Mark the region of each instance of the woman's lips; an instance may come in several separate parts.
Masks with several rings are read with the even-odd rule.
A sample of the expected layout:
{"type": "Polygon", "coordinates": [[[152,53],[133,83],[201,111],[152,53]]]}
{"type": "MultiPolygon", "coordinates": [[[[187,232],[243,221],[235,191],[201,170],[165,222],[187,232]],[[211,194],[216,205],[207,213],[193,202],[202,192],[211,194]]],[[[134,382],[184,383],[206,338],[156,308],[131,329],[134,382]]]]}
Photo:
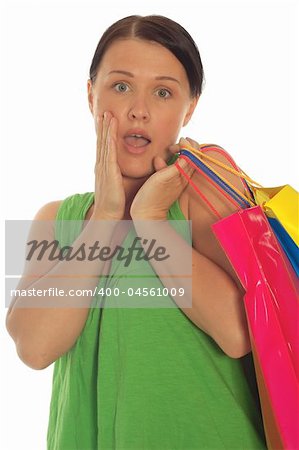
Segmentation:
{"type": "Polygon", "coordinates": [[[126,136],[124,139],[125,145],[128,151],[131,153],[137,154],[145,152],[146,150],[147,145],[150,144],[151,141],[144,137],[140,136],[141,137],[135,136],[126,136]]]}

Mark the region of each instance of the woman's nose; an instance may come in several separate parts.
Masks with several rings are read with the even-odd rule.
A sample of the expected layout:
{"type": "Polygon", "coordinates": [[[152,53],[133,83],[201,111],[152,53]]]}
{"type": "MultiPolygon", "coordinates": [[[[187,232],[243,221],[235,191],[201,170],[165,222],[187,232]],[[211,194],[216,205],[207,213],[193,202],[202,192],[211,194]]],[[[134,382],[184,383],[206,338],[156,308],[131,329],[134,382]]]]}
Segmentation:
{"type": "Polygon", "coordinates": [[[136,100],[130,107],[128,113],[128,115],[131,120],[148,121],[150,117],[150,114],[147,106],[145,101],[142,99],[136,99],[136,100]]]}

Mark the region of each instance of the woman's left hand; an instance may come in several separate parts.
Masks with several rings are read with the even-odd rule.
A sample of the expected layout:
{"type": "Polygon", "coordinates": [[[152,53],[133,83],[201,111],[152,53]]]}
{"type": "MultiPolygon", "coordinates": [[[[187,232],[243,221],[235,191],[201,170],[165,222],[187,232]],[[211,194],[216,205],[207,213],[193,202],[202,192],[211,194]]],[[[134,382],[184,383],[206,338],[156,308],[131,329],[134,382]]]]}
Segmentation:
{"type": "MultiPolygon", "coordinates": [[[[174,164],[168,166],[166,162],[160,157],[155,157],[154,162],[154,166],[156,171],[142,186],[137,193],[131,205],[130,214],[133,220],[136,219],[141,219],[166,220],[168,211],[170,207],[179,197],[188,184],[188,182],[184,176],[174,164]]],[[[194,170],[185,160],[178,158],[177,162],[187,175],[191,177],[194,171],[194,170]]],[[[177,144],[172,147],[172,151],[178,152],[180,147],[177,144]]],[[[183,139],[179,142],[182,143],[183,139]]]]}

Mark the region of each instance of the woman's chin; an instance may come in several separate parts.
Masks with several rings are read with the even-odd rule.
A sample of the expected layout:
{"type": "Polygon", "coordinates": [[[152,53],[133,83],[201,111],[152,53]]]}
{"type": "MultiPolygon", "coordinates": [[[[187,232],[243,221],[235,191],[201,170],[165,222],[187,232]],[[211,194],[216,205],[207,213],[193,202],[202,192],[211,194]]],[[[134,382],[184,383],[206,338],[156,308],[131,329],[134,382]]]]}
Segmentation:
{"type": "Polygon", "coordinates": [[[119,164],[122,175],[127,178],[137,179],[146,178],[150,177],[155,171],[153,165],[148,165],[142,164],[138,163],[140,164],[130,164],[130,167],[126,164],[123,165],[119,164]]]}
{"type": "Polygon", "coordinates": [[[126,178],[135,179],[135,180],[146,179],[150,177],[154,172],[153,170],[151,171],[145,171],[137,170],[139,171],[125,170],[121,170],[122,176],[126,178]]]}

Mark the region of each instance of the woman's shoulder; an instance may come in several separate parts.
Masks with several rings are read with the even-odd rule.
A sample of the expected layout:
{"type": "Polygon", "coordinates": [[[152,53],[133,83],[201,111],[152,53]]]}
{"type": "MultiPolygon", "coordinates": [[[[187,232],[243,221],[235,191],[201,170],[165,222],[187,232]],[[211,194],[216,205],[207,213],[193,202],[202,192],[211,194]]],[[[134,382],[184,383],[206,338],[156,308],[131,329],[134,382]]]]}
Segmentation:
{"type": "MultiPolygon", "coordinates": [[[[237,208],[222,194],[220,189],[215,188],[207,176],[195,170],[191,178],[192,182],[187,189],[189,201],[189,215],[191,220],[202,220],[203,217],[209,218],[208,222],[213,222],[217,217],[215,211],[218,212],[218,216],[224,217],[234,212],[237,208]]],[[[201,149],[209,158],[214,159],[215,162],[209,159],[205,161],[208,165],[233,187],[242,194],[246,194],[246,186],[242,178],[232,171],[241,171],[229,153],[220,147],[211,145],[201,149]],[[221,166],[221,164],[227,166],[232,172],[221,166]]]]}
{"type": "Polygon", "coordinates": [[[58,216],[60,216],[63,214],[69,216],[69,213],[75,212],[76,215],[78,215],[78,211],[85,210],[85,208],[88,216],[90,213],[94,198],[94,192],[85,192],[83,193],[77,193],[70,195],[62,200],[51,201],[43,205],[37,212],[33,220],[56,220],[58,216]]]}
{"type": "Polygon", "coordinates": [[[60,207],[63,202],[63,200],[55,200],[47,203],[40,207],[40,208],[35,215],[34,220],[55,220],[58,211],[60,207]]]}
{"type": "MultiPolygon", "coordinates": [[[[200,173],[194,172],[191,178],[194,186],[189,185],[187,189],[188,200],[189,218],[192,224],[192,245],[200,253],[217,264],[229,273],[238,282],[233,270],[214,234],[211,226],[222,217],[226,217],[236,212],[238,208],[228,200],[200,173]],[[200,190],[201,196],[196,190],[200,190]],[[214,213],[216,210],[218,215],[214,213]],[[213,207],[210,207],[207,202],[213,207]]],[[[245,193],[246,189],[240,177],[220,167],[215,163],[209,162],[209,165],[214,169],[233,186],[243,193],[245,193]]],[[[208,155],[234,169],[237,169],[237,166],[229,154],[225,150],[221,151],[208,149],[208,155]]]]}

